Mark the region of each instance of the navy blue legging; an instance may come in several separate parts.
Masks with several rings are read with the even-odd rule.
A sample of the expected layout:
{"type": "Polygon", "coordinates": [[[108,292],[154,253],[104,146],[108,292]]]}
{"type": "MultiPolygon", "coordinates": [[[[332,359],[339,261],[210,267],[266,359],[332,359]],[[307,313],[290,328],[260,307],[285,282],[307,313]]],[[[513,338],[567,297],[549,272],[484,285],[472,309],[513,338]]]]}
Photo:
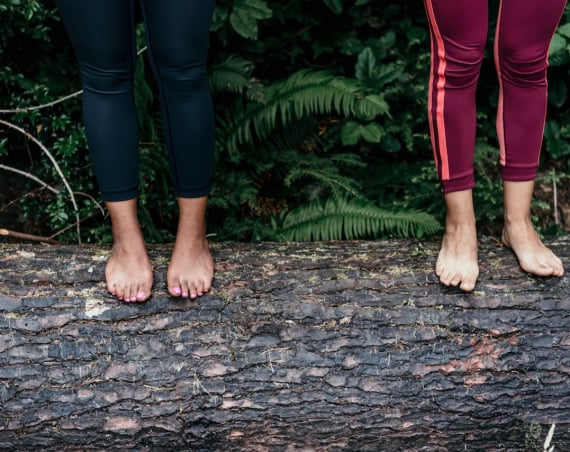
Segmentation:
{"type": "MultiPolygon", "coordinates": [[[[138,194],[138,128],[133,87],[136,58],[135,35],[135,0],[55,0],[79,61],[84,91],[83,98],[83,118],[95,172],[104,201],[121,201],[135,198],[138,194]]],[[[213,109],[206,68],[209,32],[215,0],[141,0],[142,15],[145,23],[150,62],[161,96],[166,145],[168,149],[176,195],[180,197],[191,198],[206,196],[210,191],[214,149],[214,128],[213,109]]]]}

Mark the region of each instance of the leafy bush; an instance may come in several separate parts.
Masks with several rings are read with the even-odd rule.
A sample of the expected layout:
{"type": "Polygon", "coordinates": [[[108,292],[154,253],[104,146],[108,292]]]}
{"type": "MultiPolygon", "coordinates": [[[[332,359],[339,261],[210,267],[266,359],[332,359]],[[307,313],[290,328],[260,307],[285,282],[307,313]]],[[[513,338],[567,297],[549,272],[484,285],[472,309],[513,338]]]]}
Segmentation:
{"type": "Polygon", "coordinates": [[[570,124],[568,82],[570,71],[570,11],[567,7],[561,26],[558,29],[553,38],[550,48],[549,65],[549,94],[550,114],[545,127],[545,141],[547,156],[553,159],[566,159],[570,154],[570,124]]]}

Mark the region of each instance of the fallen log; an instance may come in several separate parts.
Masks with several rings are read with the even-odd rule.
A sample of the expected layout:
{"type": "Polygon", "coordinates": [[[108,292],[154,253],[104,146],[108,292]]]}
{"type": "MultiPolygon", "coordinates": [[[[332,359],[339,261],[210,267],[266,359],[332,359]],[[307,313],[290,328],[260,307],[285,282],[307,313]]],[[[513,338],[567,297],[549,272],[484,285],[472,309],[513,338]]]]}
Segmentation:
{"type": "MultiPolygon", "coordinates": [[[[102,278],[109,247],[0,244],[0,449],[24,450],[32,447],[47,450],[92,449],[261,450],[541,450],[549,427],[556,424],[552,445],[559,451],[570,450],[570,278],[536,278],[522,273],[512,253],[491,239],[481,241],[481,278],[473,294],[441,286],[432,272],[439,243],[395,240],[373,242],[212,244],[217,269],[212,292],[197,302],[175,300],[167,295],[165,277],[170,247],[150,248],[156,279],[153,298],[143,305],[116,302],[106,292],[102,278]]],[[[548,242],[570,268],[570,237],[548,242]]]]}

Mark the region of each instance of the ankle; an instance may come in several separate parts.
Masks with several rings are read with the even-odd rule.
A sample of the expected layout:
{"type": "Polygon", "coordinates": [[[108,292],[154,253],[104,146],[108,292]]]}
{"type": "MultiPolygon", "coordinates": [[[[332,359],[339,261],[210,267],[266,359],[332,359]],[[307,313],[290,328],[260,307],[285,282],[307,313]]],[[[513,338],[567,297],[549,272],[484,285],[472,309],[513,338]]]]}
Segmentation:
{"type": "Polygon", "coordinates": [[[526,215],[514,214],[516,215],[504,213],[504,229],[510,229],[523,226],[524,227],[530,227],[534,229],[530,215],[530,214],[526,215]]]}
{"type": "Polygon", "coordinates": [[[460,220],[453,219],[447,218],[446,221],[445,234],[465,234],[465,232],[476,232],[476,222],[475,218],[460,219],[460,220]]]}
{"type": "Polygon", "coordinates": [[[206,235],[206,227],[205,222],[193,221],[185,221],[181,219],[178,226],[177,230],[176,241],[183,241],[189,243],[197,244],[207,242],[206,235]]]}
{"type": "Polygon", "coordinates": [[[113,252],[133,254],[146,254],[146,246],[144,239],[140,230],[135,231],[131,231],[128,233],[119,233],[114,230],[113,233],[113,252]]]}
{"type": "Polygon", "coordinates": [[[195,252],[202,250],[209,250],[209,245],[205,235],[185,234],[181,234],[179,233],[176,238],[175,244],[175,248],[180,250],[184,249],[195,252]]]}
{"type": "Polygon", "coordinates": [[[476,220],[475,216],[474,211],[470,210],[464,211],[460,211],[452,210],[448,209],[446,217],[446,229],[452,228],[455,229],[468,228],[472,228],[476,227],[476,220]]]}

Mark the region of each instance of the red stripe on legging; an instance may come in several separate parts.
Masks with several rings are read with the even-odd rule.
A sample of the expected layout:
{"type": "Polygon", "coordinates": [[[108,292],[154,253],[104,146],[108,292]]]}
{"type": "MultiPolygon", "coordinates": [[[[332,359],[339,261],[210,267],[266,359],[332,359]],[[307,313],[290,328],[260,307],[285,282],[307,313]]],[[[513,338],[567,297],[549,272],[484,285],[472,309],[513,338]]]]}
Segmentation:
{"type": "Polygon", "coordinates": [[[428,100],[429,104],[428,115],[430,127],[430,132],[434,153],[439,153],[439,159],[435,155],[436,167],[439,160],[442,166],[438,169],[442,180],[449,180],[449,166],[444,117],[445,86],[446,54],[443,40],[436,21],[431,0],[426,0],[426,11],[433,31],[433,35],[437,52],[431,52],[432,54],[432,69],[430,72],[430,78],[428,100]],[[433,118],[432,107],[434,103],[434,77],[437,73],[437,78],[435,87],[436,93],[436,119],[435,123],[437,128],[437,147],[435,142],[434,123],[433,118]],[[437,53],[437,71],[435,70],[436,66],[436,53],[437,53]]]}
{"type": "Polygon", "coordinates": [[[494,42],[494,53],[495,63],[499,84],[499,90],[496,125],[497,132],[500,152],[500,164],[505,167],[506,161],[506,153],[504,115],[504,100],[503,81],[500,64],[499,45],[499,37],[502,15],[502,8],[503,2],[500,1],[499,11],[498,16],[494,42]]]}

